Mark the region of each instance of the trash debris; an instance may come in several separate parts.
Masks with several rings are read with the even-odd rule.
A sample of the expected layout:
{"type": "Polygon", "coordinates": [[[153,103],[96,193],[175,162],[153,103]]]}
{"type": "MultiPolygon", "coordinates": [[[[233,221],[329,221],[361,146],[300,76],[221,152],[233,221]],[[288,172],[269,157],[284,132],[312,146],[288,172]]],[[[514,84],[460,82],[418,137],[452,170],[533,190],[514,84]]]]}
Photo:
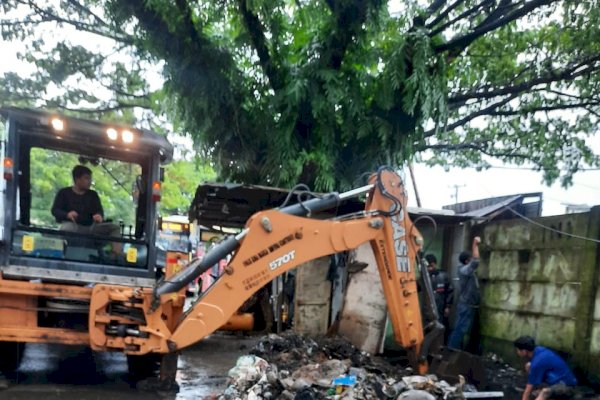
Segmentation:
{"type": "MultiPolygon", "coordinates": [[[[355,385],[356,385],[357,381],[356,376],[352,375],[347,375],[349,376],[341,376],[333,380],[332,384],[334,387],[334,394],[341,394],[347,389],[355,385]]],[[[329,391],[328,394],[330,393],[329,391]]]]}
{"type": "MultiPolygon", "coordinates": [[[[307,399],[347,399],[454,400],[465,399],[467,393],[473,393],[472,398],[476,398],[477,389],[465,383],[464,378],[458,385],[454,386],[434,375],[415,375],[411,368],[391,364],[381,357],[373,357],[357,348],[342,338],[310,337],[291,332],[286,332],[281,335],[270,334],[263,339],[250,351],[250,355],[241,357],[229,373],[228,388],[219,396],[220,400],[307,399]]],[[[487,392],[481,398],[494,398],[498,393],[494,391],[493,396],[487,392]]]]}

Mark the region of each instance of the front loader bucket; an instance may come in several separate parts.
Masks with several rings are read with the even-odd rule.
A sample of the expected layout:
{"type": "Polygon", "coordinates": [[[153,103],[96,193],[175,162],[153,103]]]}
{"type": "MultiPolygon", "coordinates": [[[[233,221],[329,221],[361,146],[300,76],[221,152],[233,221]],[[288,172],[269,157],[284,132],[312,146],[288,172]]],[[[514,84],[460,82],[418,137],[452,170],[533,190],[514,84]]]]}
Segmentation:
{"type": "Polygon", "coordinates": [[[455,384],[459,382],[458,376],[461,375],[465,378],[467,382],[481,389],[487,385],[484,367],[480,357],[467,352],[444,347],[439,350],[439,353],[434,355],[429,370],[432,373],[436,375],[441,379],[445,380],[451,384],[455,384]]]}

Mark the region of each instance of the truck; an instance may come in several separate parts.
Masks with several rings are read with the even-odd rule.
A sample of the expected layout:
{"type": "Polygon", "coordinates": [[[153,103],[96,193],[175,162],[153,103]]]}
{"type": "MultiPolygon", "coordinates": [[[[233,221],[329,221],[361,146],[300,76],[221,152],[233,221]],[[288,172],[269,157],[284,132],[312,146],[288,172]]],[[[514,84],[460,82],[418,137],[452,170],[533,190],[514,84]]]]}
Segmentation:
{"type": "MultiPolygon", "coordinates": [[[[174,381],[178,353],[209,335],[235,318],[243,303],[275,278],[313,259],[352,249],[369,241],[376,259],[396,341],[406,349],[410,362],[418,373],[426,373],[435,340],[440,335],[440,325],[436,321],[423,326],[417,286],[420,250],[424,241],[408,215],[406,190],[399,174],[390,168],[381,168],[372,175],[367,185],[342,193],[317,194],[304,193],[297,203],[255,213],[238,234],[229,236],[202,257],[194,259],[166,279],[156,277],[157,206],[161,196],[162,166],[172,160],[173,148],[165,138],[144,129],[70,117],[51,112],[7,107],[0,110],[6,130],[0,154],[4,172],[1,184],[2,206],[0,220],[0,334],[2,370],[17,367],[24,343],[57,343],[88,346],[96,352],[122,352],[128,356],[131,369],[142,378],[158,372],[159,386],[170,387],[174,381]],[[44,221],[41,215],[50,212],[39,207],[35,195],[49,189],[33,176],[32,159],[40,156],[40,151],[51,160],[71,160],[75,163],[86,161],[107,173],[130,172],[132,177],[119,179],[122,188],[132,187],[130,221],[119,222],[121,229],[119,237],[67,233],[44,221]],[[183,289],[223,258],[229,260],[219,278],[185,310],[183,289]],[[321,221],[311,218],[311,214],[337,207],[342,201],[359,196],[366,197],[365,210],[321,221]],[[103,251],[113,243],[120,244],[125,255],[122,259],[103,258],[103,251]]],[[[427,273],[421,274],[429,301],[428,309],[435,313],[427,273]]]]}
{"type": "MultiPolygon", "coordinates": [[[[187,216],[177,215],[169,215],[158,218],[158,229],[156,241],[157,251],[157,255],[156,262],[159,276],[172,275],[188,264],[192,256],[191,225],[187,216]]],[[[187,295],[196,295],[199,291],[199,285],[197,279],[189,284],[185,291],[187,295]]]]}

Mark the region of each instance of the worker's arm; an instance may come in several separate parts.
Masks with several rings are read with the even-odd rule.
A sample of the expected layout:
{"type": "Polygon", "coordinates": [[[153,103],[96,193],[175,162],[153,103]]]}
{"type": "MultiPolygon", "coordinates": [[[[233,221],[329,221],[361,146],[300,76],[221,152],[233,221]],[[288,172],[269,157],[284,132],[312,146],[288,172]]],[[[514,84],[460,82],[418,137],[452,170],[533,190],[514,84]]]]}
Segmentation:
{"type": "Polygon", "coordinates": [[[459,274],[466,276],[472,275],[478,267],[480,262],[479,244],[481,241],[481,237],[477,236],[473,239],[472,246],[472,255],[471,259],[469,263],[459,268],[459,274]]]}
{"type": "Polygon", "coordinates": [[[481,238],[479,236],[475,236],[472,243],[472,257],[476,259],[478,259],[480,258],[479,249],[479,243],[481,242],[481,238]]]}
{"type": "Polygon", "coordinates": [[[90,190],[90,193],[92,197],[91,212],[92,218],[94,222],[98,223],[102,223],[104,219],[103,209],[99,196],[96,191],[90,190]]]}
{"type": "Polygon", "coordinates": [[[67,210],[67,203],[64,192],[65,191],[61,190],[55,196],[51,210],[52,215],[54,216],[57,222],[62,222],[68,220],[68,213],[73,210],[67,210]]]}
{"type": "Polygon", "coordinates": [[[522,400],[529,400],[530,397],[533,389],[533,385],[531,384],[527,384],[524,391],[522,396],[522,400]]]}

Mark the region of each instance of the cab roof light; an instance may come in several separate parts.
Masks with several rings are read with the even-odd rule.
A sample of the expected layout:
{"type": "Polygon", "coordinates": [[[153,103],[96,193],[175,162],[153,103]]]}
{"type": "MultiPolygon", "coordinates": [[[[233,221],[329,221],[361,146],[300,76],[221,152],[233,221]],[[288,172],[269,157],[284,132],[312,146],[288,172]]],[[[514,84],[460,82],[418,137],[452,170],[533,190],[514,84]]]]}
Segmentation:
{"type": "Polygon", "coordinates": [[[59,131],[63,131],[64,129],[64,121],[59,118],[55,118],[57,117],[51,119],[51,124],[54,130],[59,131]]]}
{"type": "Polygon", "coordinates": [[[152,185],[152,201],[157,202],[161,200],[161,182],[158,181],[154,181],[152,185]]]}
{"type": "Polygon", "coordinates": [[[118,131],[113,128],[108,128],[106,131],[106,133],[109,139],[112,140],[116,140],[118,136],[118,131]]]}
{"type": "Polygon", "coordinates": [[[133,133],[129,130],[123,130],[121,134],[122,134],[122,139],[124,143],[132,143],[134,138],[134,137],[133,133]]]}
{"type": "Polygon", "coordinates": [[[13,179],[14,171],[14,166],[13,159],[8,157],[7,157],[3,159],[4,175],[4,179],[7,180],[11,180],[13,179]]]}

